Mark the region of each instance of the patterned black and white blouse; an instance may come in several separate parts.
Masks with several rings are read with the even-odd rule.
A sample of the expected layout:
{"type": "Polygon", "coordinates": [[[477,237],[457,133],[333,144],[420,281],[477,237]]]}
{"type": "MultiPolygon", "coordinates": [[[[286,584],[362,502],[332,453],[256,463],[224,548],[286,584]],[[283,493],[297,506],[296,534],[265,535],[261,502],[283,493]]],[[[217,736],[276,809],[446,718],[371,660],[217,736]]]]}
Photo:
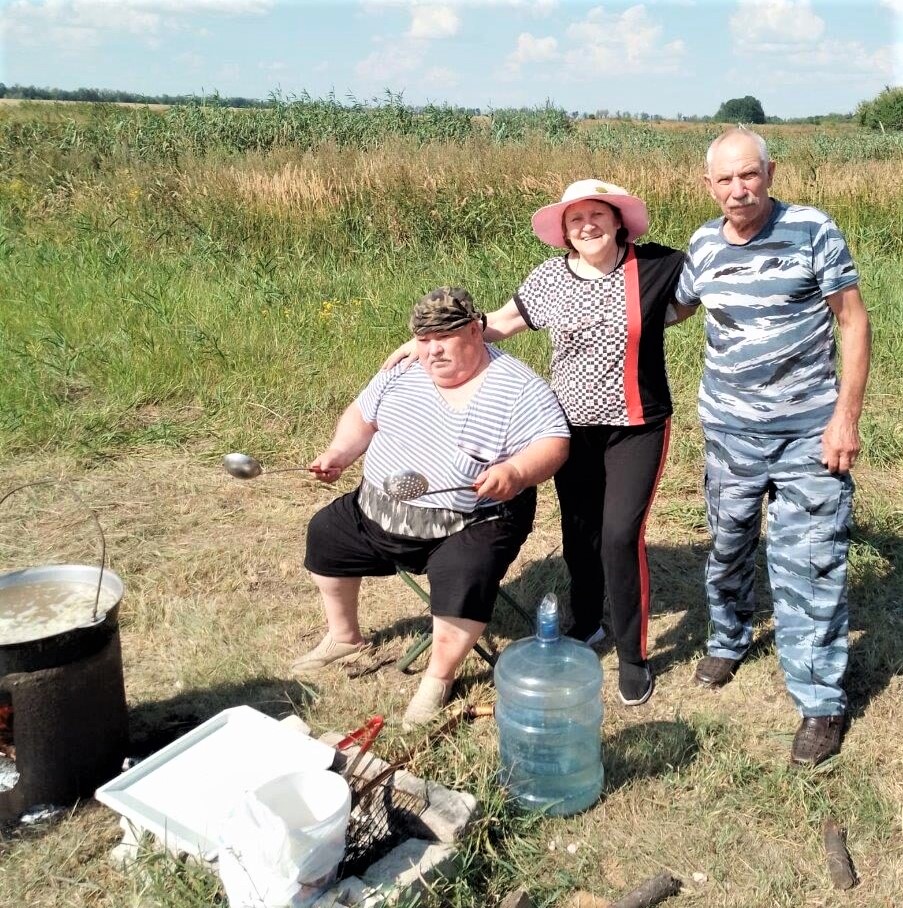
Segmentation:
{"type": "Polygon", "coordinates": [[[573,272],[566,255],[551,258],[532,270],[513,298],[529,328],[549,330],[553,349],[551,364],[552,386],[571,425],[645,425],[668,417],[672,410],[665,369],[663,338],[666,307],[674,301],[674,292],[684,259],[683,252],[653,243],[629,246],[622,262],[611,274],[589,279],[580,277],[573,272]]]}

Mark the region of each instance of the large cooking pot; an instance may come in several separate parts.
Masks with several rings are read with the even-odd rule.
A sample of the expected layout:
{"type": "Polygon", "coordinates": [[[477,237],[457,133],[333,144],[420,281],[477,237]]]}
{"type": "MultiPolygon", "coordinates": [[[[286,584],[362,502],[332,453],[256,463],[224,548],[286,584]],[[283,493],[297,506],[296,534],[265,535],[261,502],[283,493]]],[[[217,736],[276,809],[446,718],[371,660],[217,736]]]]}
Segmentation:
{"type": "Polygon", "coordinates": [[[69,625],[57,623],[52,632],[46,634],[38,623],[32,630],[16,635],[16,642],[6,642],[0,637],[0,678],[13,672],[27,672],[57,667],[94,655],[103,648],[117,629],[119,607],[124,591],[123,581],[115,573],[100,566],[67,564],[32,567],[0,575],[0,616],[21,598],[24,592],[46,588],[66,594],[67,590],[78,592],[90,589],[91,593],[84,607],[80,607],[69,625]]]}
{"type": "MultiPolygon", "coordinates": [[[[106,567],[106,547],[104,534],[95,514],[72,488],[66,488],[84,507],[94,522],[100,544],[100,560],[98,565],[56,564],[31,567],[0,574],[0,679],[10,673],[34,671],[57,667],[97,654],[118,629],[118,612],[124,589],[122,580],[106,567]],[[30,608],[35,618],[21,621],[11,634],[5,619],[28,606],[30,601],[41,604],[30,608]],[[54,613],[57,619],[50,623],[45,619],[54,613]],[[62,607],[70,600],[71,608],[62,607]],[[39,619],[42,608],[45,620],[39,619]]],[[[42,480],[15,487],[0,498],[0,506],[14,493],[29,487],[58,484],[57,480],[42,480]]]]}

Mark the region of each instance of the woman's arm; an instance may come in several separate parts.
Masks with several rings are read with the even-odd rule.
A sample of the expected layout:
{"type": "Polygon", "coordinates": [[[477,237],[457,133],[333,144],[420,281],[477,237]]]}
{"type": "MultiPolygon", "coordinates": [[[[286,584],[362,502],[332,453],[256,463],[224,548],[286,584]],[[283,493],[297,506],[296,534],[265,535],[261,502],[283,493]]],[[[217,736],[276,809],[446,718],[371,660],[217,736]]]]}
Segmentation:
{"type": "Polygon", "coordinates": [[[506,339],[527,329],[527,324],[513,299],[497,310],[487,314],[487,324],[483,334],[485,342],[493,342],[506,339]]]}

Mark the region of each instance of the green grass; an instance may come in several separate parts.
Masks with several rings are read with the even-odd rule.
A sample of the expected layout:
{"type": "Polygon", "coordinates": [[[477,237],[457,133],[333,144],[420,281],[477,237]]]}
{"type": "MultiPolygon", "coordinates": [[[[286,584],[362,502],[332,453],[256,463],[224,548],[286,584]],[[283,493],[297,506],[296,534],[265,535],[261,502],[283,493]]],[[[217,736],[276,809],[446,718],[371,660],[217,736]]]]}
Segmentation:
{"type": "MultiPolygon", "coordinates": [[[[160,112],[44,105],[0,110],[0,437],[6,485],[46,475],[66,476],[101,513],[112,563],[129,588],[121,619],[133,731],[138,738],[190,726],[224,707],[244,701],[277,715],[300,711],[317,730],[353,728],[373,712],[399,715],[417,680],[384,673],[354,682],[337,672],[306,691],[285,678],[299,629],[315,633],[322,621],[314,590],[299,564],[299,545],[308,517],[333,494],[289,474],[275,483],[234,484],[215,464],[227,449],[251,450],[271,466],[303,462],[325,442],[337,414],[405,334],[410,304],[439,283],[463,284],[487,310],[504,303],[531,268],[549,253],[529,231],[529,215],[572,180],[592,173],[644,194],[652,213],[651,239],[683,247],[693,229],[716,212],[699,179],[702,155],[715,126],[671,130],[612,123],[565,129],[553,111],[503,112],[474,124],[438,107],[420,120],[388,98],[383,111],[341,110],[328,100],[269,112],[192,108],[160,112]]],[[[872,379],[861,429],[865,445],[851,558],[852,648],[848,683],[855,722],[840,758],[816,771],[791,772],[786,755],[796,720],[776,664],[766,597],[760,606],[757,653],[727,689],[715,695],[687,684],[706,634],[700,575],[707,539],[699,489],[701,443],[694,404],[702,362],[701,318],[668,331],[667,349],[675,412],[669,463],[649,529],[654,595],[653,648],[660,672],[656,696],[641,712],[622,709],[613,697],[614,657],[606,654],[605,798],[587,815],[555,820],[517,815],[496,786],[497,750],[492,723],[471,725],[417,756],[416,772],[477,794],[485,810],[461,853],[461,872],[419,903],[467,908],[494,904],[509,889],[526,884],[538,905],[561,904],[576,887],[614,898],[662,868],[686,882],[677,904],[700,907],[894,905],[902,886],[900,705],[903,500],[899,487],[903,458],[903,192],[887,190],[903,159],[898,135],[767,128],[778,166],[777,195],[826,207],[851,239],[875,333],[872,379]],[[843,898],[829,888],[819,831],[827,813],[842,821],[862,884],[843,898]]],[[[223,903],[215,877],[148,851],[140,873],[119,874],[105,860],[116,838],[116,817],[98,807],[81,807],[51,828],[0,834],[0,905],[195,908],[223,903]]],[[[510,591],[526,604],[565,585],[554,501],[545,489],[535,532],[509,577],[510,591]]],[[[3,525],[2,561],[29,563],[80,546],[78,558],[94,557],[90,535],[72,540],[71,522],[36,517],[28,500],[3,525]]],[[[422,608],[396,579],[365,586],[366,622],[388,648],[405,646],[422,608]]],[[[539,333],[520,335],[506,347],[545,372],[548,340],[539,333]]],[[[462,695],[476,701],[493,697],[483,666],[468,661],[462,695]]],[[[515,616],[501,613],[492,632],[498,646],[525,632],[515,616]]],[[[390,724],[380,752],[400,752],[402,740],[390,724]]]]}

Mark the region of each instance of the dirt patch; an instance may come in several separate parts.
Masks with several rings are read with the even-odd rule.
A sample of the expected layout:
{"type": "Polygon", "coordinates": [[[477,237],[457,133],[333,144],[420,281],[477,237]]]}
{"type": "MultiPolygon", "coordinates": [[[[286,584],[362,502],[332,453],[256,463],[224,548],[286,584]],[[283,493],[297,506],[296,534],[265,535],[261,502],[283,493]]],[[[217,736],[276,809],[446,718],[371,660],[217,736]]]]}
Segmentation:
{"type": "MultiPolygon", "coordinates": [[[[611,649],[603,650],[606,795],[598,810],[536,830],[539,859],[524,860],[524,876],[539,884],[559,872],[595,891],[618,891],[660,865],[685,875],[700,871],[712,882],[696,885],[698,905],[778,904],[787,892],[813,893],[798,882],[821,870],[820,841],[806,820],[829,795],[852,822],[851,849],[872,879],[851,896],[850,905],[865,905],[903,883],[903,863],[892,848],[878,866],[867,866],[878,833],[861,828],[869,814],[882,829],[882,805],[903,801],[903,746],[900,678],[892,670],[903,643],[903,628],[889,609],[902,593],[892,562],[902,543],[891,531],[900,512],[900,476],[859,475],[861,524],[851,571],[854,636],[851,665],[854,717],[839,767],[823,778],[824,792],[790,772],[786,758],[797,720],[774,652],[767,585],[763,574],[755,651],[730,685],[715,693],[690,683],[707,634],[702,578],[708,538],[698,520],[698,478],[674,475],[665,483],[648,525],[653,595],[649,645],[657,672],[656,695],[641,709],[626,709],[617,699],[617,662],[611,649]],[[557,835],[563,843],[582,842],[576,853],[545,847],[557,835]],[[743,901],[765,891],[764,901],[743,901]]],[[[317,731],[354,729],[375,712],[387,716],[381,752],[397,751],[403,739],[397,723],[418,682],[425,656],[405,675],[388,665],[356,679],[337,668],[301,686],[287,672],[293,657],[323,632],[319,598],[302,565],[306,525],[314,512],[356,482],[349,476],[336,488],[315,485],[292,473],[242,482],[190,457],[145,456],[105,462],[85,472],[72,461],[31,461],[4,476],[0,488],[46,476],[62,477],[63,487],[8,500],[0,517],[0,563],[13,567],[52,561],[94,561],[98,549],[90,524],[61,489],[69,483],[97,513],[106,536],[109,564],[126,582],[120,622],[135,753],[149,753],[225,707],[246,703],[277,717],[299,712],[317,731]]],[[[54,888],[30,903],[36,906],[74,904],[90,889],[90,905],[124,904],[133,881],[110,878],[104,862],[117,822],[107,811],[78,815],[40,840],[0,841],[12,868],[0,885],[0,904],[41,890],[43,867],[54,865],[54,888]],[[85,856],[76,874],[67,863],[77,840],[85,856]]],[[[542,488],[535,529],[505,581],[504,589],[530,612],[545,591],[552,589],[568,602],[555,499],[550,485],[542,488]]],[[[386,658],[398,656],[429,623],[422,603],[397,577],[365,581],[362,592],[362,622],[386,658]]],[[[474,723],[460,741],[414,769],[449,784],[492,784],[496,744],[494,724],[474,723]]],[[[475,702],[494,701],[491,672],[478,657],[466,661],[455,696],[475,702]]],[[[487,639],[495,650],[532,631],[515,610],[499,602],[487,639]]]]}

